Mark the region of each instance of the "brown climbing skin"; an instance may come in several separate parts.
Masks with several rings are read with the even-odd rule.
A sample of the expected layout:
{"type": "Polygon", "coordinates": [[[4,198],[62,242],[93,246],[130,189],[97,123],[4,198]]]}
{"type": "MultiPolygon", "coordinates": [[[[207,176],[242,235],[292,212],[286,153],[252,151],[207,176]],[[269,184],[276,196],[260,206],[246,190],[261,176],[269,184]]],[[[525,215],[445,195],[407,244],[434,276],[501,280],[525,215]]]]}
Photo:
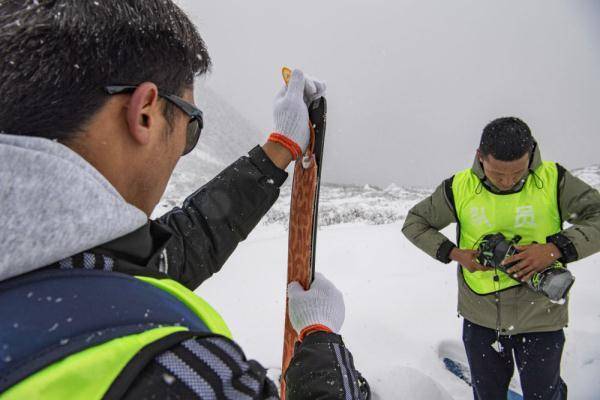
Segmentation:
{"type": "MultiPolygon", "coordinates": [[[[311,266],[312,254],[312,240],[313,218],[317,185],[317,166],[313,155],[309,159],[308,168],[304,167],[302,159],[296,162],[293,182],[290,215],[288,260],[288,284],[294,281],[298,282],[307,290],[312,280],[312,270],[311,266]]],[[[294,346],[297,340],[297,334],[290,323],[286,300],[286,315],[281,386],[281,398],[285,400],[285,373],[293,356],[294,346]]]]}
{"type": "MultiPolygon", "coordinates": [[[[298,282],[307,290],[313,281],[313,271],[314,253],[313,245],[316,233],[315,229],[318,197],[320,176],[318,162],[315,153],[317,139],[314,125],[311,121],[307,121],[310,128],[310,142],[306,155],[297,159],[295,165],[291,197],[288,254],[288,272],[287,283],[298,282]]],[[[289,317],[287,299],[286,300],[286,309],[284,343],[281,382],[281,399],[285,400],[286,394],[285,374],[293,356],[294,349],[298,336],[291,324],[289,317]]],[[[293,72],[288,68],[284,68],[282,72],[286,85],[289,81],[293,72]]]]}

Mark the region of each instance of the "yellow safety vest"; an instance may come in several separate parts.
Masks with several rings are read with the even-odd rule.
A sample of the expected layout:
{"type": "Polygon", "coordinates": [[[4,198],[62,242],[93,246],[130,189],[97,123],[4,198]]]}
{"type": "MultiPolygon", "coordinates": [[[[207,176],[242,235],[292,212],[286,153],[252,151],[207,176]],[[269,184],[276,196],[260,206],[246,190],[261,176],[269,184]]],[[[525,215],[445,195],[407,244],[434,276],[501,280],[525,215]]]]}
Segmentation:
{"type": "MultiPolygon", "coordinates": [[[[520,244],[525,245],[535,242],[546,243],[546,238],[561,231],[562,224],[558,201],[558,172],[556,164],[552,162],[543,162],[536,170],[530,173],[522,190],[516,193],[506,194],[495,194],[486,189],[477,175],[470,168],[455,175],[452,185],[456,214],[459,225],[459,248],[464,249],[476,249],[484,235],[500,232],[510,239],[517,235],[522,237],[520,244]]],[[[520,283],[501,272],[491,271],[471,273],[463,267],[462,274],[467,285],[477,294],[484,295],[503,290],[519,285],[520,283]]]]}

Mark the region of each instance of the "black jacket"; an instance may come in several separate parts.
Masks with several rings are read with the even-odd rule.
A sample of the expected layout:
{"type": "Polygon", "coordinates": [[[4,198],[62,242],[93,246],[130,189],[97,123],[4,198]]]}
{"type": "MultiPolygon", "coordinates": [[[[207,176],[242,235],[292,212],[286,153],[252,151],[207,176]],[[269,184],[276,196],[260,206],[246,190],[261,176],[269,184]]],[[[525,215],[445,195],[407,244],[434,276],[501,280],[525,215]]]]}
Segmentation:
{"type": "Polygon", "coordinates": [[[276,201],[279,195],[279,188],[287,178],[288,174],[275,166],[260,147],[256,147],[245,157],[240,158],[211,181],[186,199],[182,206],[173,210],[132,233],[94,249],[94,253],[105,254],[116,259],[115,271],[133,275],[167,276],[181,283],[191,290],[197,289],[201,283],[220,270],[240,242],[246,238],[276,201]]]}
{"type": "MultiPolygon", "coordinates": [[[[183,205],[130,234],[94,249],[90,252],[115,259],[112,271],[139,276],[168,277],[194,290],[204,281],[220,270],[239,243],[247,237],[278,198],[280,188],[288,174],[275,166],[260,147],[255,147],[247,156],[239,159],[210,182],[188,198],[183,205]]],[[[367,399],[368,386],[354,367],[352,357],[345,347],[340,336],[326,333],[315,333],[308,336],[302,344],[297,345],[294,358],[287,373],[288,400],[327,399],[367,399]]],[[[188,366],[222,398],[230,386],[239,389],[251,399],[276,399],[277,393],[264,368],[256,362],[247,360],[239,347],[225,338],[194,338],[195,343],[181,343],[169,350],[172,354],[180,354],[188,366]],[[189,347],[196,346],[213,348],[218,345],[227,348],[230,352],[215,350],[218,365],[228,365],[234,375],[222,376],[213,372],[218,368],[195,358],[189,347]]],[[[157,356],[142,372],[127,394],[126,398],[194,398],[195,392],[163,366],[157,356]]],[[[76,260],[73,265],[82,264],[76,260]]]]}

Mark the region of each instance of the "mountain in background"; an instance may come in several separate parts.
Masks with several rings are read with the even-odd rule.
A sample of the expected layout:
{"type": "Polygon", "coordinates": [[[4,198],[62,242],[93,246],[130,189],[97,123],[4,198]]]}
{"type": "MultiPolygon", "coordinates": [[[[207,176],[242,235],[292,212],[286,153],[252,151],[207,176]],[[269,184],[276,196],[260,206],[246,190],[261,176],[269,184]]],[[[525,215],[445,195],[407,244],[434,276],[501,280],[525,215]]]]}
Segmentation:
{"type": "MultiPolygon", "coordinates": [[[[432,192],[428,189],[406,188],[390,185],[386,190],[367,185],[363,186],[331,184],[324,183],[321,188],[319,211],[319,226],[325,226],[349,223],[364,223],[372,225],[382,225],[405,219],[407,213],[413,205],[427,196],[432,192]]],[[[279,223],[286,225],[289,219],[290,199],[291,186],[287,185],[282,188],[280,198],[266,215],[262,222],[266,224],[279,223]]]]}
{"type": "MultiPolygon", "coordinates": [[[[363,186],[324,184],[321,190],[321,197],[319,219],[319,225],[324,226],[348,223],[360,223],[372,225],[382,225],[404,220],[411,207],[432,193],[433,189],[405,188],[393,185],[383,189],[367,185],[363,186]]],[[[277,223],[286,224],[289,218],[290,196],[290,186],[285,186],[282,190],[281,197],[265,217],[263,223],[268,224],[277,223]]],[[[600,191],[600,164],[588,167],[572,170],[573,174],[600,191]]]]}
{"type": "MultiPolygon", "coordinates": [[[[193,152],[180,160],[163,198],[155,212],[155,216],[160,215],[174,207],[182,204],[183,200],[221,172],[226,167],[265,139],[265,135],[257,129],[235,109],[208,87],[201,87],[198,105],[204,111],[205,125],[199,144],[193,152]]],[[[393,185],[383,189],[372,186],[341,185],[326,183],[322,185],[319,222],[320,226],[334,225],[348,223],[360,223],[374,225],[388,224],[405,219],[407,213],[414,204],[431,194],[432,189],[406,188],[393,185]]],[[[263,220],[263,224],[287,224],[289,218],[290,196],[292,179],[291,175],[283,188],[279,199],[263,220]]],[[[574,170],[573,174],[594,187],[600,190],[600,164],[574,170]]]]}
{"type": "Polygon", "coordinates": [[[180,205],[184,199],[209,181],[229,165],[257,145],[263,143],[265,139],[264,133],[260,133],[252,124],[215,92],[207,86],[202,86],[197,92],[197,104],[204,114],[204,127],[198,145],[193,152],[180,159],[161,202],[155,211],[155,215],[160,215],[174,207],[180,205]]]}

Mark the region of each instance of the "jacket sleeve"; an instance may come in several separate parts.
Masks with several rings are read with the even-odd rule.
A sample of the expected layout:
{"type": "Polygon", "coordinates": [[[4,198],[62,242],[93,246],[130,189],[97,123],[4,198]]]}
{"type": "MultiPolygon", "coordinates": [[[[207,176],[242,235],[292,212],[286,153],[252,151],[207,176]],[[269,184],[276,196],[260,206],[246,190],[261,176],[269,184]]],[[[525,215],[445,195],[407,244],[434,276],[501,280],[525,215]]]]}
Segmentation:
{"type": "Polygon", "coordinates": [[[168,275],[193,290],[215,273],[219,271],[240,242],[245,239],[276,201],[280,192],[279,188],[287,178],[287,173],[275,166],[261,148],[257,146],[245,157],[240,158],[210,182],[186,199],[182,207],[177,208],[158,219],[158,223],[167,225],[174,234],[167,247],[168,275]]]}
{"type": "Polygon", "coordinates": [[[450,263],[450,253],[456,246],[453,242],[439,231],[456,221],[451,188],[453,178],[450,178],[440,185],[433,194],[416,205],[409,211],[402,229],[405,236],[416,246],[432,257],[444,263],[450,263]]]}
{"type": "MultiPolygon", "coordinates": [[[[156,355],[152,355],[148,363],[139,369],[132,363],[120,383],[123,388],[114,388],[121,391],[126,390],[125,395],[119,398],[130,400],[145,398],[175,399],[240,398],[259,400],[275,400],[280,398],[276,386],[268,376],[267,370],[255,361],[247,360],[241,348],[231,340],[220,336],[209,335],[191,338],[160,351],[156,355]]],[[[318,332],[307,336],[302,344],[298,344],[294,357],[286,374],[287,400],[340,399],[369,400],[370,390],[367,383],[354,368],[352,356],[346,348],[338,335],[318,332]]]]}
{"type": "Polygon", "coordinates": [[[559,185],[559,206],[563,221],[568,222],[571,226],[557,234],[547,238],[547,242],[552,242],[560,249],[563,256],[560,261],[566,263],[577,261],[600,251],[600,193],[584,182],[559,166],[559,170],[562,168],[564,176],[559,185]]]}
{"type": "Polygon", "coordinates": [[[322,332],[317,332],[307,336],[302,343],[297,344],[294,356],[286,373],[286,399],[291,400],[339,399],[365,400],[370,398],[370,390],[366,381],[355,368],[352,355],[347,349],[339,335],[322,332]]]}
{"type": "Polygon", "coordinates": [[[133,371],[133,365],[124,373],[134,375],[132,383],[128,385],[125,395],[118,397],[124,400],[151,399],[186,399],[190,400],[219,399],[277,400],[279,396],[276,386],[267,375],[267,370],[255,361],[247,360],[241,348],[231,340],[220,336],[201,336],[184,341],[158,353],[138,372],[133,371]]]}

